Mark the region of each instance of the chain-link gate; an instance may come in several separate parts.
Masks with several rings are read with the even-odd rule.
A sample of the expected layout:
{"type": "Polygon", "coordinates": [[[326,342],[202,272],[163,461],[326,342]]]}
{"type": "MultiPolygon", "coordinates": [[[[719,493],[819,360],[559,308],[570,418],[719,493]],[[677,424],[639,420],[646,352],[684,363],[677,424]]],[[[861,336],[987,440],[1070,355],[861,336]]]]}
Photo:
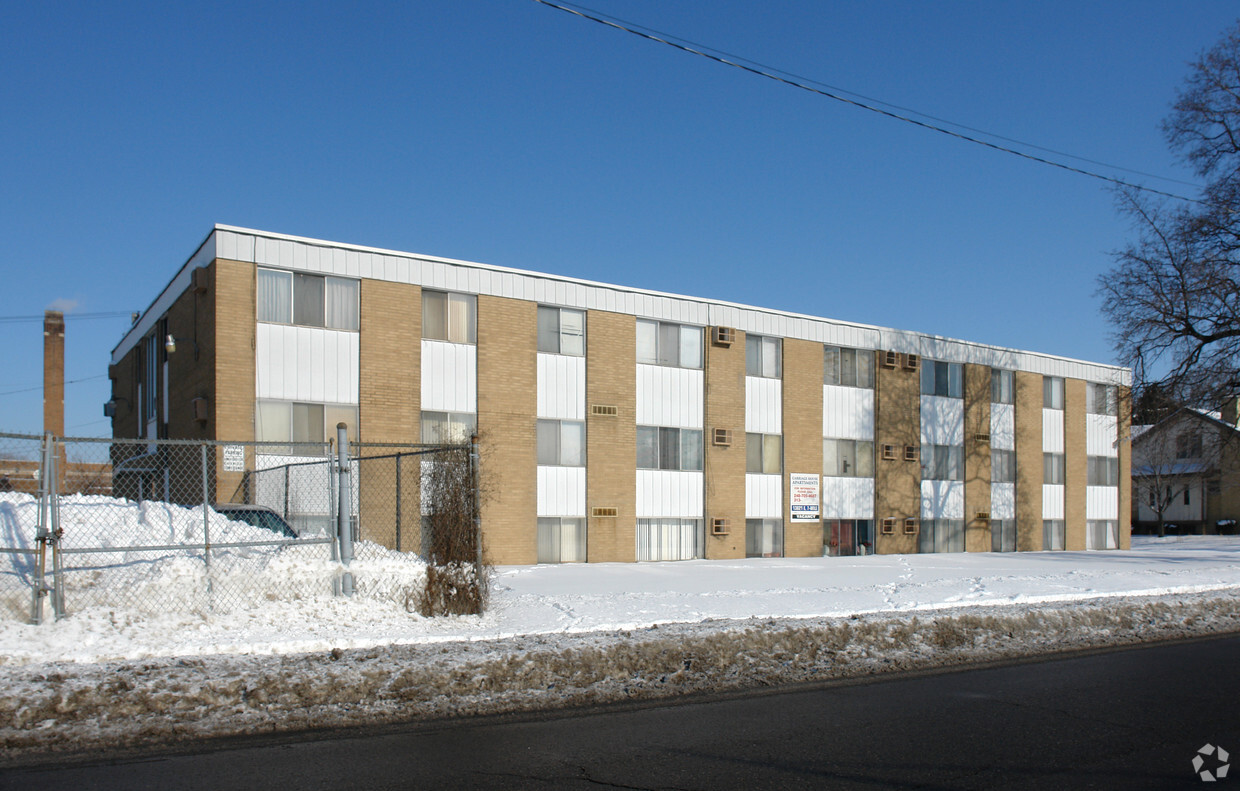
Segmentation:
{"type": "Polygon", "coordinates": [[[69,608],[112,607],[144,613],[237,610],[270,601],[299,601],[339,593],[407,603],[410,587],[420,585],[425,566],[413,558],[425,545],[420,491],[423,466],[460,446],[353,445],[344,456],[333,455],[333,444],[235,443],[181,440],[67,439],[0,433],[0,617],[42,621],[45,603],[58,618],[69,608]]]}

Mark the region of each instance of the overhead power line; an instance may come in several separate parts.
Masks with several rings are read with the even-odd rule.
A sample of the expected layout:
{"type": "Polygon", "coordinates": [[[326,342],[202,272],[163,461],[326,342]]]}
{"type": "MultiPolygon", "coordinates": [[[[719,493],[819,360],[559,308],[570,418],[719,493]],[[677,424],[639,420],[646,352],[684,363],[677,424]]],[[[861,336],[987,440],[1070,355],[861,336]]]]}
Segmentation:
{"type": "MultiPolygon", "coordinates": [[[[65,320],[102,319],[124,317],[128,318],[132,316],[132,312],[126,311],[112,311],[110,312],[80,313],[68,313],[64,315],[65,320]]],[[[10,316],[0,316],[0,323],[42,322],[45,317],[42,313],[38,315],[10,316]]]]}
{"type": "Polygon", "coordinates": [[[907,123],[1028,160],[1117,185],[1186,202],[1204,203],[1197,199],[1153,188],[1025,152],[944,127],[939,124],[946,124],[978,134],[1029,148],[1111,169],[1199,188],[1199,185],[1110,164],[1050,149],[959,124],[831,86],[718,50],[594,11],[585,7],[540,0],[533,0],[539,4],[694,55],[830,99],[907,123]],[[931,120],[926,122],[894,110],[896,109],[931,120]],[[889,110],[877,105],[893,108],[889,110]]]}
{"type": "MultiPolygon", "coordinates": [[[[43,389],[43,385],[29,387],[2,392],[0,392],[0,396],[5,396],[22,393],[38,391],[43,389]]],[[[68,380],[63,383],[66,385],[75,384],[90,381],[106,378],[106,374],[99,375],[73,380],[68,380]]]]}

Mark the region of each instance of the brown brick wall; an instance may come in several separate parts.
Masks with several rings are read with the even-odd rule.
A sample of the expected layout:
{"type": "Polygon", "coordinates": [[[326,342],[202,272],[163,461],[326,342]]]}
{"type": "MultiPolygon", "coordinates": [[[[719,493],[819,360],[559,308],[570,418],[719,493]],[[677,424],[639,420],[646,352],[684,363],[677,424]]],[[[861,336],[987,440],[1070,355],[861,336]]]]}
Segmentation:
{"type": "MultiPolygon", "coordinates": [[[[254,414],[256,395],[256,364],[255,353],[256,331],[256,268],[254,264],[218,259],[213,263],[213,273],[209,280],[210,295],[214,304],[214,327],[215,347],[205,361],[214,369],[214,397],[210,405],[210,419],[214,439],[233,441],[252,441],[254,437],[254,414]]],[[[244,498],[243,473],[222,472],[223,449],[216,449],[216,462],[219,468],[217,499],[226,501],[244,498]]],[[[246,468],[253,468],[253,449],[251,445],[246,451],[246,468]]]]}
{"type": "Polygon", "coordinates": [[[112,436],[118,438],[135,438],[139,437],[138,415],[137,374],[140,345],[136,345],[119,362],[109,366],[108,373],[111,386],[111,397],[115,404],[115,414],[111,421],[112,436]]]}
{"type": "Polygon", "coordinates": [[[731,347],[716,346],[708,341],[705,359],[705,402],[704,411],[705,473],[706,557],[712,559],[744,558],[745,554],[745,523],[746,507],[744,482],[746,471],[745,414],[745,335],[738,331],[731,347]],[[715,427],[732,430],[732,445],[728,447],[713,446],[712,434],[715,427]],[[710,520],[717,517],[728,518],[729,534],[725,536],[710,536],[710,520]]]}
{"type": "MultiPolygon", "coordinates": [[[[210,286],[205,293],[196,293],[192,286],[178,296],[166,314],[167,332],[177,339],[175,351],[167,355],[168,366],[169,410],[166,436],[174,438],[197,439],[211,439],[213,426],[210,417],[210,406],[213,399],[213,382],[212,371],[215,358],[215,345],[212,332],[214,315],[214,294],[210,286]],[[195,398],[206,399],[208,420],[200,421],[195,418],[194,403],[195,398]]],[[[158,408],[163,409],[162,398],[158,408]]]]}
{"type": "Polygon", "coordinates": [[[823,402],[823,347],[821,343],[795,339],[783,339],[782,407],[784,454],[783,496],[783,516],[785,528],[785,555],[790,557],[822,556],[823,538],[821,521],[792,523],[791,516],[790,473],[811,473],[821,476],[823,466],[822,449],[823,402]]]}
{"type": "Polygon", "coordinates": [[[920,461],[904,461],[905,445],[920,447],[920,371],[910,371],[901,366],[890,369],[877,364],[883,352],[876,352],[875,379],[875,478],[876,498],[875,509],[876,553],[917,553],[917,535],[904,535],[903,521],[907,518],[920,519],[920,461]],[[882,519],[893,516],[897,521],[894,535],[883,535],[881,531],[882,519]],[[884,443],[896,446],[896,460],[883,460],[881,451],[884,443]]]}
{"type": "Polygon", "coordinates": [[[1014,374],[1015,384],[1015,442],[1017,461],[1016,506],[1017,530],[1017,549],[1021,551],[1041,551],[1043,542],[1042,513],[1043,458],[1042,426],[1043,378],[1040,374],[1018,371],[1014,374]]]}
{"type": "Polygon", "coordinates": [[[989,520],[977,519],[977,513],[989,513],[991,509],[991,444],[977,439],[978,435],[989,435],[991,407],[991,370],[989,366],[967,364],[963,366],[964,406],[964,502],[965,548],[967,552],[987,552],[992,550],[989,520]]]}
{"type": "MultiPolygon", "coordinates": [[[[482,511],[483,549],[489,562],[500,564],[531,564],[537,561],[537,458],[536,454],[537,374],[537,303],[494,297],[478,296],[478,423],[482,448],[481,471],[483,487],[487,494],[482,511]]],[[[605,452],[586,457],[590,466],[607,456],[605,452]]],[[[587,327],[587,338],[593,336],[593,326],[587,327]]],[[[629,447],[635,454],[635,438],[629,447]]]]}
{"type": "MultiPolygon", "coordinates": [[[[359,394],[358,437],[364,442],[416,443],[420,440],[420,412],[421,290],[418,286],[367,279],[360,280],[359,394]]],[[[404,551],[418,552],[420,548],[420,517],[419,488],[415,482],[421,461],[402,462],[402,495],[398,520],[394,495],[395,469],[361,476],[359,495],[359,518],[365,538],[404,551]]]]}
{"type": "Polygon", "coordinates": [[[633,561],[635,556],[636,454],[636,322],[633,316],[590,310],[587,315],[586,393],[587,397],[587,508],[612,507],[617,509],[617,517],[593,517],[588,510],[587,556],[590,562],[612,562],[633,561]],[[588,410],[595,404],[618,406],[618,416],[591,416],[588,410]]]}
{"type": "Polygon", "coordinates": [[[1064,418],[1065,484],[1065,508],[1064,512],[1066,529],[1065,549],[1079,551],[1086,548],[1086,514],[1087,460],[1085,403],[1086,393],[1086,382],[1078,379],[1065,379],[1064,418]]]}

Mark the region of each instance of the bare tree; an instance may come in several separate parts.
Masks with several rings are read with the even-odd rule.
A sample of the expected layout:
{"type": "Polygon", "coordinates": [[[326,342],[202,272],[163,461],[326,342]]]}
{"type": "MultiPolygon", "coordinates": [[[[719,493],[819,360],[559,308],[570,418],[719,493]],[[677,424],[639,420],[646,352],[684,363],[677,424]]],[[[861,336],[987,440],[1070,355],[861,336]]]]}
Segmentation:
{"type": "Polygon", "coordinates": [[[1188,206],[1148,199],[1134,189],[1119,191],[1120,209],[1133,220],[1138,239],[1114,255],[1116,265],[1099,279],[1104,313],[1114,326],[1115,347],[1124,361],[1133,366],[1135,389],[1157,382],[1177,401],[1202,405],[1213,402],[1236,381],[1240,348],[1240,84],[1240,22],[1194,64],[1163,127],[1169,146],[1207,182],[1199,199],[1188,206]]]}
{"type": "Polygon", "coordinates": [[[483,561],[479,520],[483,488],[479,479],[478,460],[471,445],[444,445],[422,465],[420,490],[423,508],[423,546],[428,566],[424,588],[410,592],[405,607],[426,616],[441,615],[478,614],[484,611],[488,596],[488,570],[483,561]]]}

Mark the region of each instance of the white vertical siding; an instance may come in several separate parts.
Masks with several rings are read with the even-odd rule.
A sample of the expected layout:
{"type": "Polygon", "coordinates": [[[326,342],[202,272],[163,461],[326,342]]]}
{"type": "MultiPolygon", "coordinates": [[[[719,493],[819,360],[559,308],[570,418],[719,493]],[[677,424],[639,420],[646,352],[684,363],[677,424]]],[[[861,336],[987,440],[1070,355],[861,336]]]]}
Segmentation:
{"type": "Polygon", "coordinates": [[[747,376],[745,380],[746,396],[746,406],[745,419],[747,432],[770,434],[782,434],[782,383],[779,379],[747,376]]]}
{"type": "Polygon", "coordinates": [[[822,481],[821,498],[822,518],[827,519],[874,519],[875,486],[873,478],[823,477],[822,481]]]}
{"type": "Polygon", "coordinates": [[[874,393],[873,389],[828,385],[823,385],[823,436],[830,438],[861,439],[872,440],[874,436],[874,393]]]}
{"type": "Polygon", "coordinates": [[[469,344],[461,344],[422,339],[420,406],[422,410],[468,412],[477,412],[476,373],[476,346],[469,344]]]}
{"type": "Polygon", "coordinates": [[[1087,454],[1097,456],[1118,456],[1117,434],[1118,428],[1118,418],[1110,415],[1086,414],[1086,438],[1087,454]]]}
{"type": "Polygon", "coordinates": [[[960,481],[921,481],[921,517],[927,519],[964,519],[964,484],[960,481]]]}
{"type": "Polygon", "coordinates": [[[537,417],[567,420],[585,420],[585,357],[539,353],[537,357],[537,417]]]}
{"type": "Polygon", "coordinates": [[[1100,486],[1086,486],[1086,520],[1111,520],[1118,519],[1118,487],[1100,486]]]}
{"type": "Polygon", "coordinates": [[[746,518],[783,518],[782,499],[782,475],[746,474],[745,486],[746,490],[746,518]]]}
{"type": "Polygon", "coordinates": [[[703,425],[704,375],[703,370],[653,365],[637,364],[636,369],[636,420],[638,424],[701,429],[703,425]]]}
{"type": "Polygon", "coordinates": [[[1015,519],[1015,483],[991,483],[991,493],[990,514],[993,519],[1015,519]]]}
{"type": "Polygon", "coordinates": [[[638,470],[636,481],[636,514],[637,518],[665,517],[702,518],[704,514],[704,473],[693,471],[638,470]]]}
{"type": "Polygon", "coordinates": [[[255,342],[256,378],[256,398],[307,402],[357,404],[359,381],[359,333],[318,328],[258,323],[255,342]]]}
{"type": "Polygon", "coordinates": [[[1043,433],[1043,452],[1060,453],[1064,452],[1064,410],[1043,409],[1042,419],[1043,433]]]}
{"type": "Polygon", "coordinates": [[[537,516],[558,516],[581,517],[586,515],[586,469],[582,467],[538,466],[537,471],[537,516]]]}
{"type": "Polygon", "coordinates": [[[1043,484],[1043,500],[1042,515],[1043,519],[1064,519],[1064,511],[1065,497],[1063,485],[1051,485],[1043,484]]]}
{"type": "Polygon", "coordinates": [[[922,444],[949,445],[963,445],[963,399],[921,395],[920,400],[920,436],[922,444]]]}
{"type": "Polygon", "coordinates": [[[992,449],[1003,450],[1015,450],[1014,404],[992,403],[990,427],[992,449]]]}

